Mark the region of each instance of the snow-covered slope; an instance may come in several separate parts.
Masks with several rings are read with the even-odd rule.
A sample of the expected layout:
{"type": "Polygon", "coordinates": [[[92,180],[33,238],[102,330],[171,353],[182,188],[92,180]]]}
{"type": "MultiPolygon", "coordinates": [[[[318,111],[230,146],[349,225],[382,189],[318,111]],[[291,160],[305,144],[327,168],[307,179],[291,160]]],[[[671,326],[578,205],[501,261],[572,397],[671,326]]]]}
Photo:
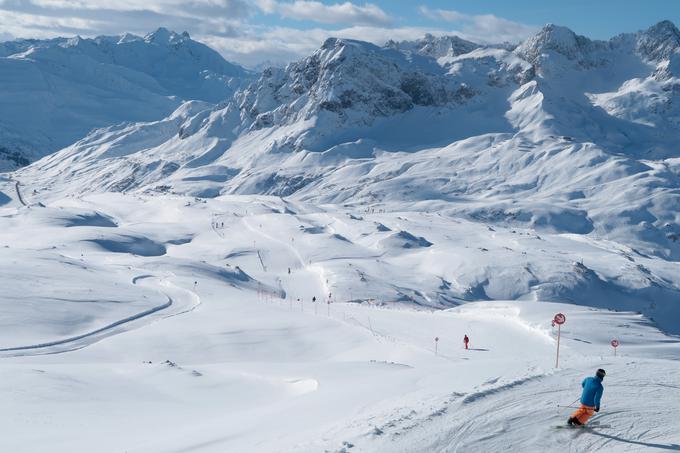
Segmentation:
{"type": "Polygon", "coordinates": [[[657,331],[649,319],[632,311],[641,307],[664,328],[677,331],[677,295],[663,299],[663,285],[678,284],[677,264],[639,255],[612,242],[573,235],[535,233],[531,230],[494,227],[417,210],[382,213],[288,201],[266,196],[224,196],[208,200],[172,195],[101,194],[24,207],[12,181],[0,180],[0,200],[0,311],[0,399],[5,407],[0,422],[9,435],[0,436],[0,451],[25,452],[104,452],[387,452],[592,451],[631,452],[653,447],[670,450],[677,444],[680,377],[678,339],[657,331]],[[573,409],[564,407],[579,396],[581,379],[601,366],[608,371],[602,409],[594,421],[611,427],[572,432],[555,429],[573,409]],[[556,312],[566,313],[567,323],[562,327],[560,368],[555,369],[556,330],[549,323],[556,312]],[[563,298],[586,294],[588,306],[548,303],[561,290],[563,298]],[[484,299],[520,294],[532,287],[531,300],[493,302],[484,299]],[[644,278],[654,279],[660,289],[650,301],[644,278]],[[608,342],[614,337],[622,343],[615,358],[608,342]],[[597,308],[611,303],[626,311],[612,312],[597,308]],[[463,350],[462,336],[471,337],[471,350],[463,350]],[[568,295],[569,282],[577,283],[568,295]]]}
{"type": "Polygon", "coordinates": [[[550,231],[584,234],[592,232],[627,243],[645,253],[677,259],[680,254],[678,176],[677,123],[674,112],[678,103],[674,69],[678,53],[677,28],[665,21],[643,32],[619,36],[607,42],[590,40],[551,24],[513,50],[479,47],[458,56],[453,50],[442,56],[416,51],[422,43],[392,45],[382,48],[358,41],[330,39],[314,54],[283,69],[271,69],[228,102],[212,108],[199,103],[186,104],[163,121],[141,124],[126,124],[96,131],[80,142],[22,171],[18,176],[46,195],[103,190],[157,190],[208,196],[228,193],[273,194],[320,202],[379,203],[392,200],[445,202],[450,211],[495,222],[533,226],[550,231]]]}
{"type": "Polygon", "coordinates": [[[161,28],[143,38],[132,35],[98,37],[93,39],[75,38],[60,38],[48,40],[20,40],[0,43],[0,170],[20,166],[75,142],[94,128],[116,124],[125,121],[144,121],[160,119],[168,115],[184,100],[200,100],[215,103],[231,97],[234,91],[252,79],[253,75],[239,66],[226,61],[214,50],[193,40],[186,33],[178,34],[161,28]]]}

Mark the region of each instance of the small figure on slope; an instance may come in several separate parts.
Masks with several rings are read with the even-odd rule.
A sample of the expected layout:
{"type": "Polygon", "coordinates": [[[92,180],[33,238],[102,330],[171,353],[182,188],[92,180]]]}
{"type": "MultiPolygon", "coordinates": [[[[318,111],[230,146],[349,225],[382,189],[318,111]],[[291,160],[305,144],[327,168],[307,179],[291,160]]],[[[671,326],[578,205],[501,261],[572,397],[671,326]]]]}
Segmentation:
{"type": "Polygon", "coordinates": [[[599,412],[600,408],[600,402],[604,389],[602,382],[606,374],[605,370],[598,369],[595,376],[588,377],[583,380],[582,384],[583,392],[580,400],[581,404],[580,408],[575,411],[568,420],[568,424],[578,426],[585,425],[589,419],[593,416],[595,412],[599,412]]]}
{"type": "Polygon", "coordinates": [[[470,341],[468,336],[465,333],[463,341],[466,351],[468,348],[469,341],[470,341]]]}

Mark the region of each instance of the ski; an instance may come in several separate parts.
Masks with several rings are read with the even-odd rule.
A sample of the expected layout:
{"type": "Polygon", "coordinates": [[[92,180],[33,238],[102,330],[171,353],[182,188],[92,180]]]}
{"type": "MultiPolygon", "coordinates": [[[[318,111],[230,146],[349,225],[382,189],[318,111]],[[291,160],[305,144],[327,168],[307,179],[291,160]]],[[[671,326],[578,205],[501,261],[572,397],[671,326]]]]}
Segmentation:
{"type": "Polygon", "coordinates": [[[611,428],[611,425],[606,424],[601,424],[597,423],[597,424],[575,425],[558,425],[554,426],[554,428],[561,429],[588,429],[607,428],[611,428]]]}

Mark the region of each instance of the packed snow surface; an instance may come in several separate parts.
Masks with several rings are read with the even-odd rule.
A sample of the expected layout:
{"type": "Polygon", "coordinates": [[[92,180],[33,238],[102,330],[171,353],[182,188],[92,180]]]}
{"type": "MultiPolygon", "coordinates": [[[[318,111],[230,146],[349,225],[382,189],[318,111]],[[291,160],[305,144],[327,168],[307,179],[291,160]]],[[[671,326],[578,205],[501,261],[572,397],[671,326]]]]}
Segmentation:
{"type": "MultiPolygon", "coordinates": [[[[31,194],[21,204],[13,181],[5,180],[0,188],[7,200],[0,210],[2,273],[0,348],[1,397],[5,407],[1,421],[7,433],[0,441],[2,451],[89,451],[95,444],[100,452],[254,452],[497,451],[639,451],[649,448],[675,449],[680,431],[676,403],[680,389],[680,340],[659,331],[649,319],[633,311],[633,301],[610,295],[641,278],[637,265],[644,265],[648,276],[677,284],[677,268],[661,259],[634,255],[612,242],[559,233],[538,235],[532,230],[495,227],[423,211],[368,212],[333,205],[320,206],[263,196],[226,196],[210,199],[165,195],[105,194],[35,203],[31,194]],[[572,409],[559,407],[579,397],[580,381],[600,366],[608,370],[603,408],[594,420],[612,427],[568,432],[552,428],[564,422],[572,409]],[[587,292],[590,307],[546,302],[541,296],[551,280],[564,282],[562,290],[587,292]],[[568,316],[562,332],[560,367],[555,369],[556,331],[549,322],[557,311],[568,316]],[[518,295],[533,287],[526,300],[462,302],[518,295]],[[608,342],[615,337],[621,342],[616,358],[608,342]],[[462,347],[465,333],[471,338],[470,351],[462,347]],[[619,313],[594,307],[619,308],[619,313]]],[[[660,320],[678,318],[671,300],[646,308],[660,320]]]]}

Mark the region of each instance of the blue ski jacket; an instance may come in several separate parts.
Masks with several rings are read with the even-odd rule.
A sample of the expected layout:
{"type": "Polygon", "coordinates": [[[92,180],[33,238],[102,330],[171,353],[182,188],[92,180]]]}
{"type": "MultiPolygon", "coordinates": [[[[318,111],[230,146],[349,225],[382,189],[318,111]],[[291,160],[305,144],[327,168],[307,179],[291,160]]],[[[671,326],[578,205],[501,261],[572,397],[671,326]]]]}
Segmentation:
{"type": "Polygon", "coordinates": [[[583,390],[582,395],[580,400],[581,404],[591,407],[599,407],[601,398],[604,390],[602,383],[602,379],[596,376],[590,377],[584,379],[582,383],[583,390]]]}

